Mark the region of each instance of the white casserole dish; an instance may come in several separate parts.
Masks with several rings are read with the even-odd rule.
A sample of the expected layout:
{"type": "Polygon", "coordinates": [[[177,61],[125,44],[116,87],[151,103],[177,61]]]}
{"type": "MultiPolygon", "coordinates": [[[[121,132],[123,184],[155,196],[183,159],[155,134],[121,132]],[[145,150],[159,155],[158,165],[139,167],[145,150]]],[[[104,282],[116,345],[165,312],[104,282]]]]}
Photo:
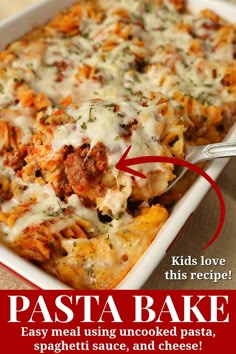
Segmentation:
{"type": "MultiPolygon", "coordinates": [[[[117,289],[137,289],[142,286],[165,255],[166,251],[185,224],[189,217],[195,210],[211,186],[203,178],[199,178],[180,201],[176,205],[171,215],[161,230],[156,238],[134,267],[117,287],[117,289]]],[[[64,8],[75,2],[75,0],[45,0],[33,6],[19,14],[0,23],[0,51],[8,44],[36,26],[44,23],[55,14],[64,8]]],[[[24,278],[38,287],[44,289],[69,289],[69,287],[48,275],[37,267],[24,260],[2,245],[0,247],[0,262],[10,268],[24,278]]],[[[189,8],[193,11],[198,11],[204,8],[209,8],[230,21],[234,21],[236,17],[236,8],[234,5],[217,0],[188,0],[189,8]]],[[[228,159],[216,160],[208,166],[206,172],[215,180],[228,162],[228,159]]],[[[236,140],[236,127],[233,127],[227,137],[228,141],[236,140]]]]}

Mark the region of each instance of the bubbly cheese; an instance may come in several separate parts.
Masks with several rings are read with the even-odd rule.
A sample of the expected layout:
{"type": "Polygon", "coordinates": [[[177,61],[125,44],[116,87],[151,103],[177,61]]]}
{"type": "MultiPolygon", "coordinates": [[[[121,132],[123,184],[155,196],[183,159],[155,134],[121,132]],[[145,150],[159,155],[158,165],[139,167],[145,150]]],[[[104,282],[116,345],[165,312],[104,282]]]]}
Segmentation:
{"type": "MultiPolygon", "coordinates": [[[[89,138],[91,149],[95,146],[97,142],[102,142],[106,145],[108,152],[109,165],[114,167],[122,154],[130,144],[133,146],[130,157],[156,154],[161,155],[163,151],[160,145],[156,142],[161,139],[160,132],[160,126],[166,125],[162,116],[157,111],[156,102],[150,103],[148,107],[144,107],[136,102],[125,102],[122,98],[111,101],[93,102],[95,103],[88,102],[82,103],[77,107],[68,109],[68,113],[74,120],[74,122],[61,125],[56,128],[54,132],[54,136],[51,143],[53,150],[56,151],[67,145],[71,145],[75,147],[82,145],[84,136],[89,138]],[[135,119],[140,122],[140,126],[132,133],[130,140],[122,138],[122,134],[126,134],[124,127],[135,119]],[[115,105],[119,106],[119,112],[115,113],[114,108],[115,105]]],[[[147,173],[156,168],[153,164],[147,164],[136,167],[147,173]]]]}

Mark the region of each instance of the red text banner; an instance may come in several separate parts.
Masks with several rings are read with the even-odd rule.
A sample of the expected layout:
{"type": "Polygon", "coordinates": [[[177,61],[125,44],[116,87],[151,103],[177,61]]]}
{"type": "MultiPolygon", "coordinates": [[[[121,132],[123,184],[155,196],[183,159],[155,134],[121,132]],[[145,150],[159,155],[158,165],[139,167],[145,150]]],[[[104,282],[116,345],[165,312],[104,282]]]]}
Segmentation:
{"type": "Polygon", "coordinates": [[[139,291],[38,291],[0,291],[0,340],[2,353],[13,353],[17,351],[22,351],[27,354],[83,352],[92,353],[109,353],[113,351],[119,353],[168,353],[179,352],[198,353],[234,353],[235,347],[234,341],[236,324],[236,291],[139,291]]]}

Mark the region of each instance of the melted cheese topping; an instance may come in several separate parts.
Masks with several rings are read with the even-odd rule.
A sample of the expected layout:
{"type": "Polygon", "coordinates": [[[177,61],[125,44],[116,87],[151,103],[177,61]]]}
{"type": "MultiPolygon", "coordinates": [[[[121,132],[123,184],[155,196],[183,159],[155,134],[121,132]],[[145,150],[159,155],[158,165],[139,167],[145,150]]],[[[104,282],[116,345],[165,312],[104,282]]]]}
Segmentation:
{"type": "MultiPolygon", "coordinates": [[[[81,103],[80,107],[69,108],[68,113],[73,119],[73,123],[69,123],[58,126],[54,131],[54,136],[51,143],[53,150],[56,151],[67,145],[71,145],[75,147],[82,145],[84,136],[88,137],[90,144],[90,148],[93,148],[97,142],[103,142],[106,146],[109,152],[108,157],[110,166],[114,166],[130,143],[133,147],[130,157],[154,154],[162,155],[163,149],[157,144],[157,140],[161,140],[161,135],[159,132],[165,124],[164,119],[157,111],[156,102],[150,103],[149,107],[144,107],[137,103],[130,103],[115,99],[117,100],[107,102],[81,103]],[[127,142],[122,137],[125,132],[125,128],[134,118],[139,119],[140,125],[135,131],[127,142]],[[119,106],[119,112],[114,113],[114,105],[119,106]]],[[[154,165],[150,164],[141,167],[147,172],[154,169],[154,165]]]]}

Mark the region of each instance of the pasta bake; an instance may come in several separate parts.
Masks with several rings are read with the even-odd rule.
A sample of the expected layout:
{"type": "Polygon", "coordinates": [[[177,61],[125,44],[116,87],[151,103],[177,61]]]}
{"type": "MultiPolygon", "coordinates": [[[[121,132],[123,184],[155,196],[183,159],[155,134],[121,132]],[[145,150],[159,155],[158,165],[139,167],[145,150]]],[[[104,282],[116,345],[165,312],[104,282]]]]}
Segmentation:
{"type": "Polygon", "coordinates": [[[151,155],[184,158],[185,144],[202,144],[221,141],[235,120],[236,112],[236,27],[206,8],[197,15],[187,11],[184,0],[104,0],[79,1],[57,15],[42,27],[38,27],[7,46],[0,54],[0,240],[18,254],[75,289],[114,289],[127,274],[151,243],[171,212],[170,205],[180,197],[175,191],[165,193],[170,181],[175,178],[174,165],[169,163],[151,163],[136,165],[135,169],[146,175],[145,179],[117,169],[116,165],[128,146],[132,146],[128,157],[147,156],[151,155]]]}

